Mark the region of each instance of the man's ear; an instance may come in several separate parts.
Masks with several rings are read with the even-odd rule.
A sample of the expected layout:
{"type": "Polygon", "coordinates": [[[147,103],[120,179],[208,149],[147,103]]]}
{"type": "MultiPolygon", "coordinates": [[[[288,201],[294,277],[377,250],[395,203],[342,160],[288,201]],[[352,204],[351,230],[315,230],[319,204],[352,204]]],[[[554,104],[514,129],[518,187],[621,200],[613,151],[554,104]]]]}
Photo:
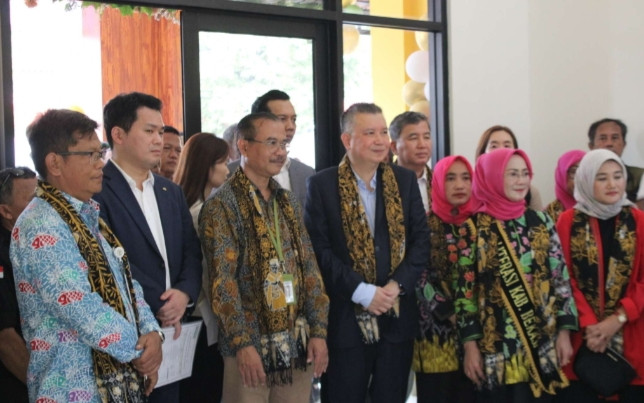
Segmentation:
{"type": "Polygon", "coordinates": [[[350,148],[351,134],[349,133],[343,132],[341,135],[341,139],[342,143],[344,146],[345,150],[349,150],[350,148]]]}
{"type": "Polygon", "coordinates": [[[594,148],[593,141],[589,141],[588,144],[588,148],[591,150],[595,149],[594,148]]]}
{"type": "Polygon", "coordinates": [[[63,157],[51,151],[45,158],[45,164],[47,168],[47,174],[53,176],[60,176],[62,171],[62,159],[63,157]]]}
{"type": "Polygon", "coordinates": [[[390,144],[390,148],[394,155],[398,156],[397,147],[397,141],[392,140],[390,144]]]}
{"type": "Polygon", "coordinates": [[[117,126],[116,126],[112,128],[111,133],[112,140],[114,144],[122,144],[127,133],[121,128],[117,126]]]}
{"type": "Polygon", "coordinates": [[[246,156],[247,149],[248,143],[245,139],[241,138],[240,137],[237,141],[237,147],[239,152],[242,156],[246,156]]]}
{"type": "Polygon", "coordinates": [[[0,217],[1,217],[10,222],[12,222],[13,218],[13,215],[11,211],[8,206],[9,205],[4,204],[0,204],[0,217]]]}

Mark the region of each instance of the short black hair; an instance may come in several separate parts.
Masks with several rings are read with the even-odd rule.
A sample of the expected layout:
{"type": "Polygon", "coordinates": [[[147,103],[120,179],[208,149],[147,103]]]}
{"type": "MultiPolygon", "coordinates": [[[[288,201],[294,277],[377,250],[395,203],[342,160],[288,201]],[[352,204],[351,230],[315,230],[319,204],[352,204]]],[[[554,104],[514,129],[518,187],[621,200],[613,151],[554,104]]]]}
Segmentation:
{"type": "Polygon", "coordinates": [[[627,131],[627,127],[621,120],[612,118],[605,118],[591,124],[588,133],[589,142],[593,145],[597,130],[599,126],[605,123],[613,123],[617,124],[620,128],[622,133],[622,138],[625,142],[627,131]]]}
{"type": "Polygon", "coordinates": [[[114,146],[111,132],[114,127],[120,127],[127,133],[137,118],[137,112],[139,108],[146,107],[161,112],[162,104],[161,100],[151,95],[136,92],[118,95],[110,100],[104,107],[103,112],[103,118],[106,135],[110,147],[114,146]]]}
{"type": "Polygon", "coordinates": [[[36,173],[27,167],[18,167],[14,168],[6,168],[0,171],[0,204],[10,204],[14,201],[12,200],[13,184],[14,180],[19,179],[31,179],[36,177],[36,173]]]}
{"type": "Polygon", "coordinates": [[[263,120],[270,120],[280,122],[279,118],[275,115],[271,113],[265,112],[260,112],[256,113],[252,113],[247,115],[240,120],[237,125],[237,130],[238,138],[246,140],[252,140],[256,137],[257,131],[255,124],[256,121],[263,120]]]}
{"type": "Polygon", "coordinates": [[[354,123],[354,119],[357,114],[382,114],[382,109],[374,103],[357,103],[350,106],[347,110],[343,112],[340,123],[341,125],[341,133],[352,133],[354,123]]]}
{"type": "Polygon", "coordinates": [[[389,127],[389,134],[392,140],[395,141],[399,139],[400,133],[405,126],[412,124],[417,124],[421,122],[427,122],[429,127],[429,122],[428,118],[424,114],[417,112],[412,111],[408,111],[400,114],[395,117],[392,121],[389,127]]]}
{"type": "Polygon", "coordinates": [[[181,134],[179,131],[179,130],[172,126],[166,125],[163,129],[163,133],[171,133],[176,135],[181,136],[181,134]]]}
{"type": "Polygon", "coordinates": [[[273,89],[264,94],[256,99],[252,105],[251,109],[251,113],[265,112],[272,113],[268,107],[268,102],[275,100],[280,100],[287,101],[291,99],[288,94],[282,91],[275,89],[273,89]]]}
{"type": "Polygon", "coordinates": [[[68,151],[69,148],[77,144],[78,140],[96,135],[97,123],[82,113],[75,111],[64,109],[51,109],[35,119],[27,128],[27,135],[31,150],[31,156],[35,167],[41,178],[47,180],[47,170],[45,162],[46,157],[50,152],[58,153],[68,151]]]}

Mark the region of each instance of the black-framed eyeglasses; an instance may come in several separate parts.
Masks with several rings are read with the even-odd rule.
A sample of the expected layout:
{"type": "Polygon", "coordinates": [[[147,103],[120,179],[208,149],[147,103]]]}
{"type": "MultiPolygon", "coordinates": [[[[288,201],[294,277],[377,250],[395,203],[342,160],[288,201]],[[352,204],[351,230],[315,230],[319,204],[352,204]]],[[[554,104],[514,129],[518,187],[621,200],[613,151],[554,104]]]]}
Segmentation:
{"type": "Polygon", "coordinates": [[[269,150],[273,152],[277,150],[279,148],[278,147],[288,152],[290,148],[290,143],[289,141],[285,141],[279,142],[279,141],[275,139],[271,139],[263,141],[261,141],[253,139],[246,139],[247,141],[255,143],[263,144],[268,147],[269,150]]]}
{"type": "Polygon", "coordinates": [[[7,168],[2,172],[5,176],[0,185],[0,191],[1,193],[5,186],[8,182],[10,178],[19,179],[26,177],[30,178],[35,177],[35,173],[29,169],[25,168],[7,168]]]}
{"type": "Polygon", "coordinates": [[[64,156],[76,155],[83,156],[89,156],[90,163],[95,164],[100,160],[104,159],[108,150],[104,148],[99,151],[74,151],[58,152],[59,155],[64,156]]]}

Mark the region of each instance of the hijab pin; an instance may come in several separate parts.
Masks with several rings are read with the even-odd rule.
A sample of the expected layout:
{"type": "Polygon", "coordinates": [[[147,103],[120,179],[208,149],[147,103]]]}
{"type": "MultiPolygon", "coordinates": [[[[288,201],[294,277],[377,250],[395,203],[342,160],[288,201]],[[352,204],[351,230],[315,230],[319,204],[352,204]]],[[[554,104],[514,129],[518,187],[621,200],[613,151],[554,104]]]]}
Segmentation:
{"type": "Polygon", "coordinates": [[[458,215],[459,211],[458,207],[455,207],[451,209],[450,212],[451,215],[454,216],[458,215]]]}
{"type": "Polygon", "coordinates": [[[124,248],[119,246],[114,249],[113,252],[115,256],[116,257],[120,259],[123,258],[123,257],[125,253],[124,248]]]}
{"type": "Polygon", "coordinates": [[[163,187],[162,188],[163,191],[167,191],[167,189],[165,186],[163,187]]]}

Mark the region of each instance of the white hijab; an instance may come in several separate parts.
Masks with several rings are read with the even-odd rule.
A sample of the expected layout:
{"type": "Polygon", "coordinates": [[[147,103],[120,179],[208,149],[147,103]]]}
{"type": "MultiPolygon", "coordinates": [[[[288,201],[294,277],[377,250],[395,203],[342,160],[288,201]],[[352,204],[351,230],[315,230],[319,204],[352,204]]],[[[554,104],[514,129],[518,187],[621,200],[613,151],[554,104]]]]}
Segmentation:
{"type": "Polygon", "coordinates": [[[621,200],[613,204],[604,204],[597,201],[594,196],[594,184],[597,173],[604,163],[611,160],[617,162],[621,167],[624,177],[625,183],[627,178],[627,171],[620,157],[610,150],[604,149],[597,149],[589,152],[583,157],[575,174],[575,180],[574,197],[577,202],[575,208],[588,215],[604,220],[616,216],[620,211],[623,206],[634,205],[626,198],[626,192],[623,193],[621,200]]]}

